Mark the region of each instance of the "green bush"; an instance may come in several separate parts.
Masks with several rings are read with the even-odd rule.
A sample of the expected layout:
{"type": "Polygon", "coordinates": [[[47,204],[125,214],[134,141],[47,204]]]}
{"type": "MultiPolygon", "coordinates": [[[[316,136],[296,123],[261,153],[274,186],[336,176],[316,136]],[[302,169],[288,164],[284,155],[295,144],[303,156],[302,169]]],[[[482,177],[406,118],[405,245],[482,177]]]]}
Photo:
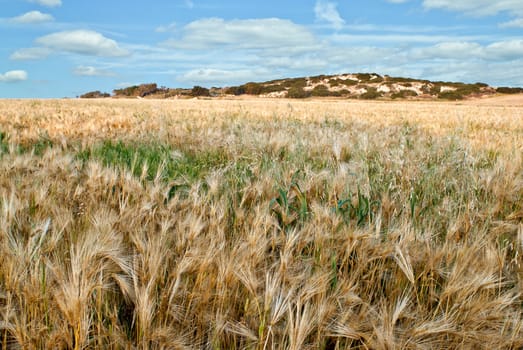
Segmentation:
{"type": "Polygon", "coordinates": [[[124,96],[128,97],[135,96],[135,91],[137,91],[138,87],[137,85],[133,85],[135,86],[125,87],[127,88],[117,89],[113,90],[114,95],[117,96],[124,96]]]}
{"type": "Polygon", "coordinates": [[[146,84],[136,85],[121,89],[116,89],[112,91],[116,96],[135,97],[144,97],[155,93],[158,91],[157,84],[153,83],[149,83],[151,84],[146,84]]]}
{"type": "Polygon", "coordinates": [[[362,94],[359,98],[362,99],[370,100],[380,98],[378,97],[382,97],[382,93],[378,92],[376,88],[372,87],[367,87],[367,92],[362,94]]]}
{"type": "Polygon", "coordinates": [[[372,75],[368,73],[360,73],[355,76],[361,81],[365,82],[369,82],[372,76],[372,75]]]}
{"type": "Polygon", "coordinates": [[[210,90],[204,87],[198,86],[194,86],[191,91],[191,96],[196,97],[204,96],[205,97],[209,97],[210,95],[210,90]]]}
{"type": "Polygon", "coordinates": [[[263,89],[263,85],[258,83],[250,82],[243,85],[242,86],[245,91],[246,94],[253,95],[259,95],[262,93],[263,89]]]}
{"type": "Polygon", "coordinates": [[[306,91],[302,88],[298,87],[293,87],[288,90],[288,97],[291,98],[297,98],[297,99],[310,97],[311,95],[312,94],[308,91],[306,91]]]}
{"type": "Polygon", "coordinates": [[[342,84],[344,84],[346,86],[354,86],[359,84],[360,83],[356,80],[348,79],[346,80],[344,80],[342,84]]]}
{"type": "Polygon", "coordinates": [[[176,88],[174,89],[169,89],[166,95],[170,97],[175,96],[192,96],[192,89],[176,88]]]}
{"type": "Polygon", "coordinates": [[[287,88],[303,88],[307,86],[307,80],[304,78],[291,78],[293,79],[288,79],[283,82],[282,85],[287,88]]]}
{"type": "Polygon", "coordinates": [[[108,93],[103,93],[99,91],[91,91],[80,96],[80,98],[106,98],[112,96],[108,93]]]}
{"type": "Polygon", "coordinates": [[[479,93],[481,90],[480,86],[473,84],[464,84],[463,86],[459,87],[457,91],[464,95],[468,95],[472,94],[479,93]]]}
{"type": "Polygon", "coordinates": [[[285,89],[282,85],[278,84],[273,84],[271,85],[266,85],[262,87],[261,93],[266,94],[274,92],[280,92],[285,90],[285,89]]]}
{"type": "Polygon", "coordinates": [[[439,99],[454,100],[463,100],[464,98],[463,94],[462,94],[457,90],[455,91],[447,91],[439,93],[438,96],[439,99]]]}
{"type": "Polygon", "coordinates": [[[383,82],[384,80],[384,78],[378,74],[374,73],[358,73],[360,74],[356,74],[357,79],[358,79],[362,82],[371,82],[376,83],[383,82]]]}
{"type": "Polygon", "coordinates": [[[342,80],[335,78],[334,79],[330,79],[329,81],[329,85],[332,87],[338,86],[343,84],[343,80],[342,80]]]}
{"type": "Polygon", "coordinates": [[[417,97],[418,95],[415,91],[411,90],[402,90],[400,91],[392,94],[391,97],[393,99],[402,98],[413,97],[417,97]]]}
{"type": "Polygon", "coordinates": [[[455,83],[449,84],[457,89],[454,91],[447,91],[438,93],[438,98],[442,99],[455,100],[461,100],[468,96],[475,94],[480,93],[480,86],[471,84],[455,83]]]}
{"type": "Polygon", "coordinates": [[[437,84],[433,85],[433,86],[429,88],[429,93],[433,95],[439,95],[441,92],[441,86],[437,84]]]}
{"type": "Polygon", "coordinates": [[[225,89],[225,94],[234,95],[236,96],[245,94],[246,92],[244,86],[233,86],[235,87],[230,87],[225,89]]]}
{"type": "Polygon", "coordinates": [[[496,92],[506,94],[514,94],[523,93],[523,88],[517,87],[498,87],[496,90],[496,92]]]}
{"type": "Polygon", "coordinates": [[[329,90],[327,86],[322,84],[323,85],[318,85],[311,91],[311,95],[315,97],[321,97],[332,96],[332,94],[329,90]]]}
{"type": "Polygon", "coordinates": [[[427,83],[430,81],[423,80],[419,80],[411,78],[395,77],[386,76],[386,81],[392,83],[405,83],[420,82],[427,83]]]}
{"type": "Polygon", "coordinates": [[[328,76],[324,75],[320,75],[316,76],[310,77],[310,81],[315,84],[318,83],[322,82],[324,79],[329,78],[328,76]]]}

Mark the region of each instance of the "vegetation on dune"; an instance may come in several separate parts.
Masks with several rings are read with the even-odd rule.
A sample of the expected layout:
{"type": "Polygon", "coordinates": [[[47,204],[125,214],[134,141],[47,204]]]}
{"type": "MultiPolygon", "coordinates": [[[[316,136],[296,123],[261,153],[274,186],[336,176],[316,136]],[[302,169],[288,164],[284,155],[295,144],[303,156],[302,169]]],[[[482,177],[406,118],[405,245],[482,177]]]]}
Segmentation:
{"type": "Polygon", "coordinates": [[[333,96],[334,94],[330,91],[326,85],[320,84],[322,85],[318,85],[311,91],[311,95],[317,97],[322,97],[333,96]]]}
{"type": "Polygon", "coordinates": [[[375,73],[360,73],[355,75],[360,82],[373,82],[378,83],[384,81],[383,77],[375,73]]]}
{"type": "Polygon", "coordinates": [[[144,97],[158,92],[157,84],[153,83],[149,83],[151,84],[146,84],[136,85],[120,89],[113,90],[113,92],[116,97],[120,96],[129,97],[144,97]]]}
{"type": "Polygon", "coordinates": [[[103,93],[99,91],[93,91],[84,94],[79,97],[82,98],[107,98],[112,96],[108,93],[103,93]]]}
{"type": "Polygon", "coordinates": [[[438,99],[457,100],[461,100],[467,97],[475,94],[479,94],[484,84],[480,83],[473,84],[453,83],[445,83],[441,84],[437,84],[436,86],[440,85],[440,86],[444,84],[453,88],[455,90],[449,91],[441,91],[441,86],[438,95],[438,99]]]}
{"type": "Polygon", "coordinates": [[[506,94],[514,94],[523,93],[523,88],[517,87],[498,87],[496,90],[496,92],[506,94]]]}
{"type": "Polygon", "coordinates": [[[261,93],[262,92],[263,94],[267,94],[275,92],[280,92],[285,90],[283,86],[280,84],[271,84],[273,85],[269,85],[263,86],[261,93]]]}
{"type": "Polygon", "coordinates": [[[383,94],[378,91],[377,90],[376,88],[372,87],[368,87],[366,90],[366,92],[360,95],[359,98],[368,100],[377,99],[377,98],[382,97],[383,94]]]}
{"type": "Polygon", "coordinates": [[[0,340],[3,348],[284,349],[380,349],[519,348],[523,346],[522,301],[523,178],[522,125],[519,110],[502,107],[476,108],[435,103],[405,109],[403,104],[360,102],[328,104],[310,101],[275,102],[181,101],[172,104],[144,101],[102,100],[75,104],[71,102],[0,102],[0,225],[0,340]]]}
{"type": "MultiPolygon", "coordinates": [[[[337,97],[371,99],[383,98],[388,99],[397,99],[402,98],[411,99],[419,96],[423,99],[459,100],[501,93],[512,94],[522,92],[521,88],[502,87],[495,89],[483,83],[468,84],[459,82],[447,82],[439,81],[433,82],[426,80],[398,77],[384,76],[374,73],[359,73],[355,74],[323,75],[308,77],[287,78],[261,82],[249,82],[238,86],[205,88],[200,86],[195,86],[191,89],[159,87],[154,83],[135,85],[120,89],[113,90],[113,98],[152,98],[156,99],[202,97],[218,97],[248,95],[266,97],[288,97],[292,98],[319,97],[337,97]],[[405,87],[413,93],[405,93],[405,87]]],[[[112,97],[107,93],[102,93],[98,91],[92,91],[80,96],[80,98],[97,98],[112,97]]]]}
{"type": "Polygon", "coordinates": [[[198,86],[194,86],[191,91],[191,96],[196,97],[206,97],[210,96],[210,90],[204,87],[198,86]]]}
{"type": "Polygon", "coordinates": [[[415,91],[406,89],[407,90],[402,90],[396,93],[393,93],[391,96],[392,99],[403,98],[413,97],[417,97],[418,95],[415,91]]]}
{"type": "Polygon", "coordinates": [[[288,90],[288,94],[287,97],[292,98],[298,99],[310,97],[312,92],[304,90],[302,87],[296,86],[298,87],[292,87],[288,90]]]}

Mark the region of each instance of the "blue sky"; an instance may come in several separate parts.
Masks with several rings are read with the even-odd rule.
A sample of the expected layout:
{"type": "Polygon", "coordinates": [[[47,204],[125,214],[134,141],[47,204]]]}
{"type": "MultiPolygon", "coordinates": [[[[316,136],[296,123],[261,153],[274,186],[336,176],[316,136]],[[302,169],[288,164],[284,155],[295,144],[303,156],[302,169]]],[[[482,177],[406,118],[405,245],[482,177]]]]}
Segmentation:
{"type": "Polygon", "coordinates": [[[0,0],[0,97],[73,97],[91,90],[111,91],[116,88],[152,81],[167,87],[222,86],[287,77],[356,72],[367,72],[430,79],[488,83],[495,86],[523,86],[523,0],[294,0],[290,1],[190,0],[111,1],[49,0],[0,0]]]}

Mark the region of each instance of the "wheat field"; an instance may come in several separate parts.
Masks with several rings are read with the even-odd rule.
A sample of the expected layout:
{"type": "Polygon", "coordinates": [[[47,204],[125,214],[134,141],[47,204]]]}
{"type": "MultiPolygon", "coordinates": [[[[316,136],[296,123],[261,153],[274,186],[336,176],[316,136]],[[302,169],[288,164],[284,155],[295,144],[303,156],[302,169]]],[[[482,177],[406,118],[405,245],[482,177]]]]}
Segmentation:
{"type": "Polygon", "coordinates": [[[0,342],[3,349],[516,349],[523,348],[523,106],[482,103],[253,100],[107,100],[0,100],[0,342]]]}

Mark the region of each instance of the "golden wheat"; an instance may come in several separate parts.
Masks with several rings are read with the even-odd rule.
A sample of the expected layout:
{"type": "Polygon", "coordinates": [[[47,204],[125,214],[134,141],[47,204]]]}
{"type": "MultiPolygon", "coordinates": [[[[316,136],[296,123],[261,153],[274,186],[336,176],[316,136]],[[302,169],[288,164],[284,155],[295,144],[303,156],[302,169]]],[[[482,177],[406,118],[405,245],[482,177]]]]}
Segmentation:
{"type": "Polygon", "coordinates": [[[222,349],[436,349],[519,348],[523,346],[522,298],[523,278],[523,109],[517,106],[435,103],[255,100],[102,101],[2,100],[0,104],[0,312],[0,340],[3,348],[222,349]]]}

